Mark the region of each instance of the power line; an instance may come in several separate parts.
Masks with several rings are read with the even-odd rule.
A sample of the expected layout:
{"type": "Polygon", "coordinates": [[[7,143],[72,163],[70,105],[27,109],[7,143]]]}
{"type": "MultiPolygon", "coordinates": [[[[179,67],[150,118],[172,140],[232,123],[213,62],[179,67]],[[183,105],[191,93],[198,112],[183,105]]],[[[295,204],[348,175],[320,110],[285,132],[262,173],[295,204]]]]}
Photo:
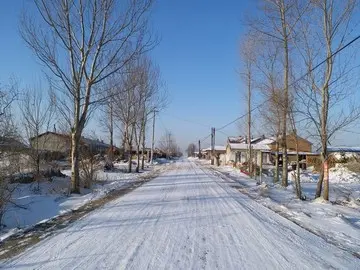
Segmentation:
{"type": "Polygon", "coordinates": [[[177,119],[182,121],[191,123],[196,125],[200,125],[204,127],[210,128],[211,126],[206,124],[197,122],[192,120],[184,119],[180,117],[173,115],[165,113],[163,114],[177,119]]]}
{"type": "MultiPolygon", "coordinates": [[[[303,79],[312,72],[328,61],[328,60],[332,58],[342,51],[346,48],[353,44],[355,42],[360,39],[360,35],[359,35],[353,39],[349,42],[337,50],[325,59],[319,63],[314,67],[301,76],[297,79],[288,85],[288,88],[292,86],[303,79]]],[[[225,125],[219,128],[217,128],[217,132],[231,125],[249,114],[249,112],[247,112],[225,125]]],[[[250,113],[254,111],[259,108],[268,101],[271,99],[269,98],[263,102],[256,106],[252,109],[251,108],[250,113]]],[[[282,91],[285,90],[283,87],[282,91]]]]}

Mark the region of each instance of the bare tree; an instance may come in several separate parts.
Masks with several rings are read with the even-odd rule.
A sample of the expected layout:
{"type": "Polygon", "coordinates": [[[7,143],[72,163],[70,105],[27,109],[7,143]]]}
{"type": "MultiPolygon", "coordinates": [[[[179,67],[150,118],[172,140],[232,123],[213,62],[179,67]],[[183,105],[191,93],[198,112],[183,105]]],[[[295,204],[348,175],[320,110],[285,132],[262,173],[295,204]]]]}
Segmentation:
{"type": "Polygon", "coordinates": [[[308,72],[308,76],[299,84],[302,89],[300,94],[303,106],[300,111],[308,121],[308,128],[313,131],[311,135],[320,141],[321,145],[321,155],[322,167],[315,196],[320,198],[324,184],[323,197],[327,201],[329,198],[328,160],[329,154],[327,150],[328,144],[336,133],[345,127],[350,125],[356,121],[360,115],[359,106],[353,102],[352,90],[355,89],[355,85],[351,83],[351,77],[353,73],[355,65],[350,63],[352,54],[348,54],[339,61],[339,57],[332,55],[344,45],[352,30],[351,28],[355,26],[353,20],[353,14],[358,2],[354,0],[338,1],[328,0],[311,1],[311,8],[306,17],[301,20],[302,24],[301,35],[297,42],[300,53],[305,64],[305,68],[308,72]],[[313,68],[324,59],[326,59],[324,65],[313,68]]]}
{"type": "Polygon", "coordinates": [[[275,148],[275,170],[274,181],[275,183],[279,182],[280,173],[279,166],[280,135],[282,130],[281,127],[283,122],[282,119],[282,109],[281,105],[283,101],[280,81],[280,77],[281,63],[279,63],[279,51],[280,49],[276,43],[262,42],[257,45],[256,69],[258,70],[257,85],[263,95],[265,100],[264,104],[260,109],[261,113],[266,129],[271,131],[274,136],[276,145],[275,148]]]}
{"type": "Polygon", "coordinates": [[[195,155],[196,147],[194,143],[192,143],[188,145],[187,149],[187,153],[188,157],[195,157],[195,155]]]}
{"type": "Polygon", "coordinates": [[[287,124],[289,107],[289,79],[291,68],[290,64],[292,39],[295,30],[300,18],[301,18],[308,7],[308,1],[290,0],[262,0],[262,16],[257,20],[251,22],[250,27],[258,37],[257,38],[264,41],[272,44],[276,43],[281,48],[282,66],[283,73],[282,102],[276,106],[281,106],[282,111],[281,136],[281,145],[283,161],[282,182],[283,187],[288,185],[288,170],[287,166],[288,160],[286,139],[288,126],[287,124]]]}
{"type": "Polygon", "coordinates": [[[111,164],[112,163],[114,159],[114,133],[117,126],[115,122],[115,92],[116,86],[112,85],[112,78],[108,80],[107,80],[105,88],[107,90],[105,93],[105,97],[108,96],[107,101],[100,108],[100,113],[98,121],[101,124],[99,125],[105,129],[105,130],[109,135],[109,140],[110,148],[108,152],[108,160],[111,164]]]}
{"type": "MultiPolygon", "coordinates": [[[[247,35],[247,37],[243,42],[241,46],[241,58],[243,62],[243,66],[242,71],[240,74],[245,84],[247,89],[245,93],[246,102],[247,108],[247,133],[248,155],[247,161],[248,163],[248,170],[250,177],[252,177],[254,168],[253,170],[252,150],[251,141],[252,135],[251,131],[252,121],[251,116],[252,118],[252,94],[254,90],[254,76],[253,72],[254,66],[256,59],[256,43],[252,35],[247,35]]],[[[256,175],[256,168],[255,173],[256,175]]]]}
{"type": "Polygon", "coordinates": [[[44,98],[44,94],[41,90],[41,86],[35,88],[31,88],[26,91],[20,103],[20,107],[22,114],[22,120],[25,131],[26,137],[29,142],[31,146],[30,157],[30,167],[34,170],[38,184],[37,189],[40,190],[40,180],[41,176],[40,174],[41,152],[43,148],[42,144],[47,143],[43,140],[40,140],[39,137],[40,134],[49,130],[53,122],[55,114],[55,107],[53,102],[49,97],[48,99],[44,98]]]}
{"type": "Polygon", "coordinates": [[[176,157],[180,155],[181,153],[177,144],[175,138],[171,132],[170,131],[166,131],[166,132],[162,137],[159,142],[159,149],[160,149],[166,153],[166,157],[169,158],[176,157]]]}
{"type": "Polygon", "coordinates": [[[136,61],[129,62],[127,66],[127,73],[120,75],[116,78],[118,87],[115,89],[116,95],[114,95],[115,105],[115,115],[116,119],[120,122],[122,133],[122,143],[124,151],[127,153],[128,165],[128,172],[132,172],[132,154],[133,150],[134,138],[136,131],[136,127],[139,117],[140,106],[139,106],[141,97],[139,94],[140,82],[139,78],[140,70],[136,61]]]}
{"type": "Polygon", "coordinates": [[[79,163],[79,148],[81,135],[92,109],[102,98],[97,96],[95,90],[102,81],[116,73],[122,72],[127,63],[140,55],[154,45],[148,34],[148,14],[153,2],[152,0],[135,0],[126,2],[111,0],[62,0],[58,1],[46,0],[33,0],[42,21],[36,24],[32,16],[24,14],[21,29],[22,37],[38,58],[47,68],[52,84],[57,91],[57,101],[64,117],[68,118],[71,128],[72,145],[71,150],[71,191],[79,194],[80,190],[79,163]]]}
{"type": "Polygon", "coordinates": [[[16,82],[12,82],[7,86],[0,85],[0,158],[1,162],[0,163],[0,225],[2,225],[2,218],[9,204],[15,204],[12,200],[12,195],[17,186],[12,183],[14,179],[14,175],[19,172],[18,164],[19,164],[21,157],[21,153],[14,143],[20,139],[18,129],[14,123],[11,107],[17,97],[18,87],[16,82]]]}
{"type": "MultiPolygon", "coordinates": [[[[145,158],[144,153],[145,153],[146,133],[146,125],[147,125],[149,116],[155,111],[159,112],[164,109],[167,105],[168,101],[167,93],[162,80],[159,68],[148,58],[144,56],[139,63],[140,67],[140,75],[139,77],[140,81],[139,108],[138,130],[139,128],[138,137],[138,142],[142,149],[142,153],[141,168],[144,169],[145,158]]],[[[141,165],[138,161],[138,167],[141,165]]]]}

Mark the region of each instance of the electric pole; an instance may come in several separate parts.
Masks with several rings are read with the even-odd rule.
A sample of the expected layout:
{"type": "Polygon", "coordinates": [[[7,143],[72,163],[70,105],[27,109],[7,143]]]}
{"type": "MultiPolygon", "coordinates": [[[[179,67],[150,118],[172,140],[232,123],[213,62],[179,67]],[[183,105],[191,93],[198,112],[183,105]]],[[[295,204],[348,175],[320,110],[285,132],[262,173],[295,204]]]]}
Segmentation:
{"type": "Polygon", "coordinates": [[[156,110],[154,110],[153,113],[153,125],[152,136],[151,151],[151,165],[153,165],[154,148],[155,140],[155,124],[156,114],[156,110]]]}
{"type": "Polygon", "coordinates": [[[211,128],[211,154],[212,152],[211,156],[212,154],[211,161],[211,165],[214,165],[215,151],[215,128],[211,128]]]}
{"type": "Polygon", "coordinates": [[[201,159],[201,142],[199,139],[198,144],[198,149],[199,153],[198,154],[198,158],[201,159]]]}

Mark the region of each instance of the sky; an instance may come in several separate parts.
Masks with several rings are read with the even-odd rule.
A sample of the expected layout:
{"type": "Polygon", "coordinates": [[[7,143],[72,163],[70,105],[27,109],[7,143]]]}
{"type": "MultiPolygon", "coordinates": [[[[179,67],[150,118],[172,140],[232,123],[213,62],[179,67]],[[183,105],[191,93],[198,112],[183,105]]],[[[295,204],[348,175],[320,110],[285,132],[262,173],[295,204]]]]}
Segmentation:
{"type": "MultiPolygon", "coordinates": [[[[210,134],[210,127],[220,127],[230,122],[245,112],[245,104],[242,93],[244,87],[237,72],[241,65],[239,49],[241,38],[245,32],[244,19],[245,15],[255,11],[254,0],[229,0],[225,1],[213,0],[158,0],[154,7],[151,20],[152,28],[161,38],[161,43],[150,53],[154,62],[159,65],[163,79],[166,84],[170,102],[167,108],[156,117],[156,134],[157,142],[167,129],[172,132],[180,146],[184,149],[191,142],[195,143],[210,134]]],[[[43,76],[42,67],[32,53],[25,45],[19,34],[18,27],[20,14],[24,7],[31,11],[31,0],[2,0],[2,5],[0,11],[0,31],[1,35],[0,50],[0,83],[5,84],[11,76],[17,78],[23,86],[36,84],[43,76]]],[[[225,144],[227,135],[238,135],[246,133],[240,130],[239,124],[235,123],[216,134],[216,144],[225,144]]],[[[352,134],[342,134],[337,141],[338,144],[347,144],[357,141],[360,135],[352,134]]],[[[88,128],[99,132],[99,136],[107,140],[96,122],[92,121],[88,128]]],[[[203,147],[207,147],[210,142],[210,138],[203,141],[203,147]]]]}

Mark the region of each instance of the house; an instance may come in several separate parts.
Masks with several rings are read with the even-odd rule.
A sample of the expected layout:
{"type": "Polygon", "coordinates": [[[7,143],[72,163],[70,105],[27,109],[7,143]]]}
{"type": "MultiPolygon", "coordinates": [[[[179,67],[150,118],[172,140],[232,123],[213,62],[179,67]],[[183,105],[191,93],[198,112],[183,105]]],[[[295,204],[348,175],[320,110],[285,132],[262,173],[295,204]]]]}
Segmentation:
{"type": "MultiPolygon", "coordinates": [[[[234,140],[235,137],[229,137],[226,148],[226,157],[225,159],[227,164],[236,163],[243,163],[247,161],[247,158],[249,146],[246,138],[242,137],[238,137],[238,139],[234,140]]],[[[263,164],[271,164],[271,149],[269,145],[273,140],[265,137],[264,135],[260,137],[251,139],[251,147],[253,152],[253,156],[254,156],[258,165],[260,165],[261,157],[261,153],[263,153],[263,164]]]]}
{"type": "Polygon", "coordinates": [[[6,137],[0,136],[0,169],[2,173],[6,172],[6,174],[12,172],[12,173],[17,172],[23,172],[28,167],[29,157],[29,152],[30,148],[26,145],[16,138],[6,137]]]}
{"type": "MultiPolygon", "coordinates": [[[[263,160],[263,164],[274,164],[275,162],[277,138],[274,136],[265,137],[263,134],[263,136],[251,139],[251,145],[255,160],[258,165],[260,165],[261,155],[262,153],[263,160]]],[[[298,144],[299,159],[302,161],[308,160],[308,157],[311,156],[317,155],[316,153],[312,153],[312,143],[305,139],[294,135],[290,134],[286,136],[287,151],[289,162],[295,162],[297,154],[296,151],[296,144],[298,144]]],[[[246,137],[229,137],[228,139],[226,151],[226,163],[243,163],[247,161],[248,146],[246,137]]],[[[281,144],[278,152],[280,164],[282,160],[282,151],[281,144]]]]}
{"type": "MultiPolygon", "coordinates": [[[[220,163],[225,163],[226,146],[215,146],[214,149],[214,155],[215,159],[219,159],[220,163]]],[[[209,148],[203,149],[202,150],[203,159],[204,158],[208,160],[211,160],[212,156],[212,150],[210,146],[209,148]]]]}
{"type": "Polygon", "coordinates": [[[29,147],[23,143],[19,140],[15,138],[6,137],[0,136],[0,152],[10,152],[8,151],[15,152],[25,152],[29,150],[29,147]]]}
{"type": "MultiPolygon", "coordinates": [[[[64,134],[53,132],[48,131],[39,135],[40,136],[30,138],[31,147],[36,147],[40,150],[46,152],[56,152],[66,154],[66,155],[70,153],[71,145],[71,136],[68,134],[64,134]]],[[[103,141],[82,137],[81,142],[82,147],[85,147],[91,151],[97,153],[106,153],[110,149],[110,145],[103,142],[103,141]]]]}

